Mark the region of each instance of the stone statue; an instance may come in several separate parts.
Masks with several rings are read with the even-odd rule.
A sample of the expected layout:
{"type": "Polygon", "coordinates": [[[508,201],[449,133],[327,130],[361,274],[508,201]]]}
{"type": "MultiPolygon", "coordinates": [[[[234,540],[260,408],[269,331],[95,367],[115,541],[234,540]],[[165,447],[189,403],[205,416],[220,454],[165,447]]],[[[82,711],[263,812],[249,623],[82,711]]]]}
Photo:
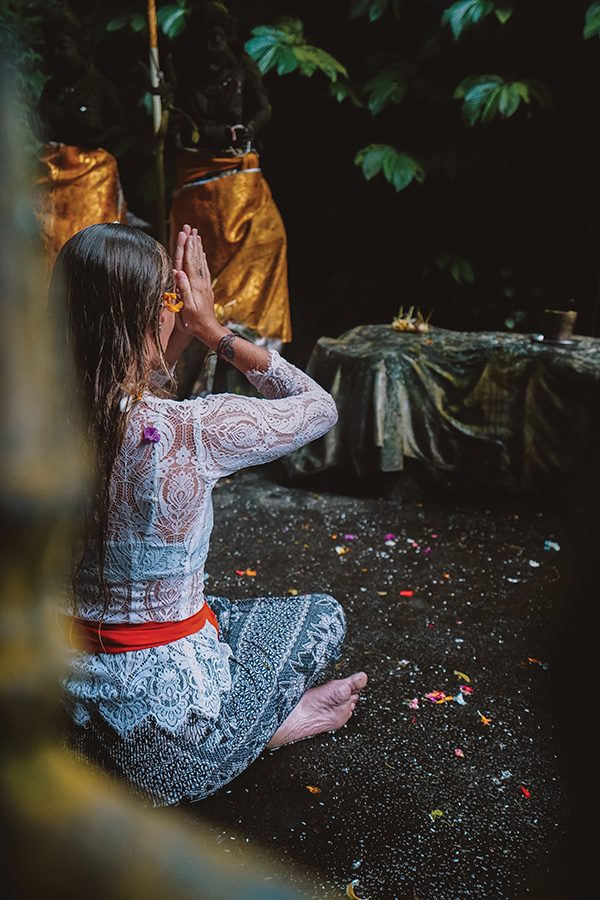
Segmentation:
{"type": "Polygon", "coordinates": [[[190,149],[209,149],[215,153],[245,154],[253,148],[256,135],[271,118],[271,107],[258,69],[236,39],[234,21],[222,2],[203,3],[190,18],[187,33],[183,43],[178,75],[180,82],[176,97],[176,109],[173,116],[178,146],[190,149]]]}
{"type": "MultiPolygon", "coordinates": [[[[170,223],[171,243],[185,222],[199,229],[214,282],[215,301],[221,320],[250,339],[278,347],[292,339],[287,278],[287,242],[284,224],[261,170],[256,137],[272,114],[260,73],[237,39],[235,20],[222,2],[203,2],[189,15],[186,30],[174,48],[173,67],[176,81],[169,139],[174,178],[170,223]]],[[[202,390],[197,381],[198,360],[187,359],[178,373],[182,395],[188,396],[202,390]]]]}
{"type": "Polygon", "coordinates": [[[124,132],[124,116],[116,88],[94,67],[81,25],[67,5],[59,5],[46,14],[42,26],[45,43],[44,57],[50,74],[34,116],[34,127],[44,144],[40,157],[41,170],[37,181],[38,193],[38,214],[50,269],[60,248],[76,232],[90,224],[126,220],[127,212],[116,160],[111,151],[117,138],[124,132]]]}

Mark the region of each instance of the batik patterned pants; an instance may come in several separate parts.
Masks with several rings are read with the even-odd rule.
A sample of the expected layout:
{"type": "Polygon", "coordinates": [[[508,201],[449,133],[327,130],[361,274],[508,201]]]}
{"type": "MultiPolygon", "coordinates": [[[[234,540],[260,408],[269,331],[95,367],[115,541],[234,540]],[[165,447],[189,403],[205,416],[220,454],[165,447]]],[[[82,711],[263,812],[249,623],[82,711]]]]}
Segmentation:
{"type": "Polygon", "coordinates": [[[78,757],[83,757],[126,780],[132,788],[156,806],[172,805],[185,800],[200,800],[219,790],[247,768],[260,754],[307,689],[322,680],[326,669],[339,657],[345,633],[345,617],[341,606],[329,595],[314,594],[287,598],[259,598],[233,602],[221,597],[206,597],[218,619],[221,638],[232,647],[231,665],[232,687],[223,697],[219,716],[215,721],[191,713],[184,727],[173,733],[147,719],[125,738],[117,734],[97,712],[85,727],[69,724],[67,736],[68,744],[78,757]]]}

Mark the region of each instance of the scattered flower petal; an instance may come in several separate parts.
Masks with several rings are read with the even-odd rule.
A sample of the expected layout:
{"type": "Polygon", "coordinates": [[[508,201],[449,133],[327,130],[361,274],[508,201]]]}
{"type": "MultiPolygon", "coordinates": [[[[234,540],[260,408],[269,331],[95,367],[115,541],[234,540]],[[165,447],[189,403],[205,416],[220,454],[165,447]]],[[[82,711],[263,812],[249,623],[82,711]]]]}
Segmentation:
{"type": "Polygon", "coordinates": [[[322,789],[319,787],[311,785],[305,785],[306,789],[312,794],[320,794],[322,789]]]}
{"type": "Polygon", "coordinates": [[[336,553],[340,556],[342,556],[348,553],[349,552],[349,548],[344,547],[338,544],[335,548],[336,553]]]}
{"type": "Polygon", "coordinates": [[[444,815],[444,811],[437,809],[433,809],[429,814],[432,821],[435,822],[436,818],[440,818],[444,815]]]}
{"type": "MultiPolygon", "coordinates": [[[[348,884],[346,888],[346,895],[352,899],[350,900],[361,900],[355,892],[353,887],[358,884],[358,880],[355,879],[348,884]]],[[[362,900],[366,900],[366,898],[362,898],[362,900]]]]}
{"type": "Polygon", "coordinates": [[[454,754],[455,756],[460,758],[464,758],[465,755],[461,748],[455,748],[454,750],[454,754]]]}
{"type": "Polygon", "coordinates": [[[548,540],[544,540],[544,551],[553,551],[557,552],[560,551],[560,544],[554,541],[548,540]]]}
{"type": "Polygon", "coordinates": [[[464,673],[454,669],[453,674],[457,676],[468,683],[472,682],[471,681],[471,678],[467,675],[464,673]]]}
{"type": "Polygon", "coordinates": [[[414,698],[409,701],[409,708],[414,710],[419,709],[419,702],[418,698],[414,698]]]}
{"type": "Polygon", "coordinates": [[[410,597],[414,596],[414,591],[410,590],[400,590],[398,595],[405,597],[410,597]]]}
{"type": "Polygon", "coordinates": [[[520,785],[520,789],[522,793],[525,798],[529,799],[531,795],[530,791],[525,787],[522,785],[520,785]]]}
{"type": "Polygon", "coordinates": [[[540,563],[538,561],[531,559],[529,561],[529,566],[535,568],[540,567],[540,563]]]}
{"type": "Polygon", "coordinates": [[[539,659],[533,658],[528,658],[528,662],[532,664],[536,664],[538,665],[545,670],[549,669],[549,663],[540,661],[539,659]]]}

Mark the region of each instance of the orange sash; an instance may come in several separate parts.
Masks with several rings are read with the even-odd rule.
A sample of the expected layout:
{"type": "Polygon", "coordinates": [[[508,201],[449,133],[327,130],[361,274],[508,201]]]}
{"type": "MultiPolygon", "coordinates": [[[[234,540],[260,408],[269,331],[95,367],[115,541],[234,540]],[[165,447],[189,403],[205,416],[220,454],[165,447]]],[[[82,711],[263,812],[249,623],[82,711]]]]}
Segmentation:
{"type": "Polygon", "coordinates": [[[180,621],[172,622],[108,623],[73,617],[70,634],[71,641],[77,649],[91,653],[121,653],[133,650],[146,649],[170,643],[200,631],[208,621],[218,630],[218,623],[215,615],[206,602],[199,611],[190,617],[180,621]]]}

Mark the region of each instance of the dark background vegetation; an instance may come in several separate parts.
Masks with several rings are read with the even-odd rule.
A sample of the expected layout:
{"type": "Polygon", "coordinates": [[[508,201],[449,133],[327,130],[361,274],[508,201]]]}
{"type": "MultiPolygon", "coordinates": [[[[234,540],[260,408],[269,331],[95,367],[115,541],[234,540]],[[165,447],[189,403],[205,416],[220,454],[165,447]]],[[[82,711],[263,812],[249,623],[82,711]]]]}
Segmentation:
{"type": "MultiPolygon", "coordinates": [[[[362,85],[389,53],[400,54],[414,65],[416,75],[437,85],[438,99],[422,100],[410,88],[401,102],[390,104],[377,115],[331,96],[327,76],[266,73],[265,80],[273,107],[273,118],[260,137],[263,169],[287,225],[294,340],[289,354],[302,364],[319,335],[335,336],[359,323],[390,321],[400,305],[420,307],[437,326],[468,330],[538,330],[540,312],[546,307],[578,309],[577,333],[595,334],[598,285],[598,163],[600,147],[596,122],[600,85],[598,37],[583,39],[587,3],[553,0],[515,0],[511,18],[503,25],[490,15],[455,39],[440,19],[452,0],[398,0],[374,23],[366,14],[350,19],[350,0],[253,0],[228,4],[238,16],[240,37],[247,40],[254,25],[274,23],[284,14],[303,20],[306,42],[325,49],[346,66],[352,83],[362,85]],[[536,78],[548,85],[554,99],[550,110],[523,104],[513,116],[469,127],[461,117],[461,101],[451,99],[454,89],[467,75],[497,73],[507,79],[536,78]],[[367,182],[354,160],[357,151],[372,143],[389,143],[421,160],[427,178],[398,192],[380,175],[367,182]],[[434,262],[443,254],[457,254],[473,268],[472,284],[438,268],[434,262]]],[[[124,3],[81,0],[71,5],[84,18],[97,67],[119,86],[131,129],[118,154],[129,209],[145,219],[154,219],[151,121],[140,100],[146,88],[139,62],[147,63],[146,34],[127,27],[108,32],[107,24],[127,11],[145,12],[144,1],[124,3]]],[[[23,18],[39,9],[39,5],[18,3],[23,18]]],[[[36,42],[36,25],[29,23],[24,39],[36,42]]],[[[163,35],[163,59],[170,43],[163,35]]]]}

